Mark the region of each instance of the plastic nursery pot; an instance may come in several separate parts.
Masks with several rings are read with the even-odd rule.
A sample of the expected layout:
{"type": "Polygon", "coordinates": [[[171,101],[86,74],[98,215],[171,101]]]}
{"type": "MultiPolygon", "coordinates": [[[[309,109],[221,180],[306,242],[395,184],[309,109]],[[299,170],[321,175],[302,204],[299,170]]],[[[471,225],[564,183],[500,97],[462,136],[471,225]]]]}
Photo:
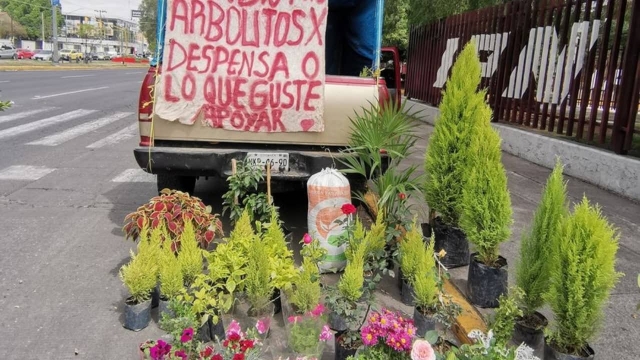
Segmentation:
{"type": "Polygon", "coordinates": [[[216,339],[221,342],[226,338],[225,330],[223,322],[222,317],[218,317],[218,322],[214,324],[213,321],[209,321],[210,329],[210,335],[212,340],[216,342],[216,339]]]}
{"type": "Polygon", "coordinates": [[[160,290],[159,285],[156,285],[156,286],[151,293],[151,306],[153,309],[158,307],[159,306],[160,296],[160,290]]]}
{"type": "Polygon", "coordinates": [[[125,317],[123,326],[127,329],[134,331],[139,331],[147,327],[150,322],[151,318],[151,299],[138,304],[134,303],[132,298],[128,298],[125,303],[125,317]]]}
{"type": "Polygon", "coordinates": [[[161,320],[164,314],[167,314],[167,316],[171,317],[175,316],[174,315],[173,311],[169,309],[170,300],[167,298],[160,296],[159,299],[158,311],[159,313],[159,319],[161,320]]]}
{"type": "Polygon", "coordinates": [[[256,320],[256,322],[262,322],[266,328],[266,332],[264,334],[260,334],[260,338],[264,339],[269,338],[270,330],[274,314],[274,308],[275,308],[273,303],[269,303],[266,307],[258,310],[251,308],[248,311],[248,315],[256,320]]]}
{"type": "Polygon", "coordinates": [[[434,248],[436,252],[438,252],[443,249],[446,253],[444,257],[440,260],[445,267],[450,268],[454,268],[469,265],[470,261],[469,244],[466,236],[461,229],[444,224],[438,216],[432,226],[432,230],[435,236],[435,243],[434,248]]]}
{"type": "Polygon", "coordinates": [[[468,276],[468,292],[469,300],[475,305],[484,308],[494,308],[499,306],[498,299],[502,294],[507,294],[508,281],[507,260],[500,255],[497,262],[499,267],[491,267],[479,262],[476,258],[477,252],[470,256],[472,260],[469,267],[468,276]]]}
{"type": "Polygon", "coordinates": [[[347,330],[347,326],[346,322],[341,316],[337,315],[334,311],[330,311],[328,315],[328,321],[330,329],[340,332],[347,330]]]}
{"type": "Polygon", "coordinates": [[[431,237],[432,233],[432,229],[430,224],[428,223],[421,223],[421,226],[423,237],[427,240],[431,237]]]}
{"type": "Polygon", "coordinates": [[[274,315],[279,314],[282,310],[282,304],[281,293],[280,289],[275,289],[270,299],[274,306],[274,315]]]}
{"type": "Polygon", "coordinates": [[[545,350],[544,329],[548,324],[548,320],[540,312],[535,312],[530,316],[517,318],[514,329],[513,340],[514,344],[520,344],[524,343],[534,351],[534,355],[542,359],[545,350]]]}
{"type": "Polygon", "coordinates": [[[206,322],[200,326],[200,327],[197,331],[197,339],[204,343],[207,343],[212,341],[211,330],[212,322],[211,317],[210,317],[207,322],[206,322]]]}
{"type": "Polygon", "coordinates": [[[353,356],[357,353],[357,348],[352,349],[344,347],[341,341],[340,340],[340,335],[336,334],[334,338],[335,344],[335,360],[346,360],[348,356],[353,356]]]}
{"type": "Polygon", "coordinates": [[[401,295],[401,299],[402,303],[408,306],[414,306],[414,301],[415,293],[412,285],[411,285],[405,280],[403,280],[402,283],[401,295]]]}
{"type": "Polygon", "coordinates": [[[425,315],[418,307],[414,308],[413,318],[414,324],[416,328],[416,336],[420,337],[424,337],[428,331],[435,330],[436,324],[435,319],[432,314],[425,315]]]}
{"type": "Polygon", "coordinates": [[[595,352],[587,343],[586,347],[581,349],[582,354],[578,355],[572,354],[566,354],[561,352],[554,347],[552,343],[547,342],[545,346],[545,350],[544,359],[547,360],[591,360],[595,359],[595,352]]]}

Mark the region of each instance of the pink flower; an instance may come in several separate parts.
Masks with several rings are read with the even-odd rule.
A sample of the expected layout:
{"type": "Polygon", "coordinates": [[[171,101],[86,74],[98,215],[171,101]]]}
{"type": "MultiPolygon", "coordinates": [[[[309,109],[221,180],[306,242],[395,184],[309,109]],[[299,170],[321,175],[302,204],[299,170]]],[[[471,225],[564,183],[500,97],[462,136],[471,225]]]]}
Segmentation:
{"type": "Polygon", "coordinates": [[[305,233],[304,237],[303,235],[303,240],[304,244],[308,245],[312,243],[313,240],[311,236],[307,233],[305,233]]]}
{"type": "Polygon", "coordinates": [[[320,337],[319,336],[320,341],[326,341],[330,339],[332,335],[332,333],[328,325],[324,325],[321,332],[320,337]]]}
{"type": "Polygon", "coordinates": [[[150,349],[150,353],[151,359],[156,360],[160,360],[164,359],[164,357],[170,353],[171,349],[171,345],[162,340],[158,340],[157,344],[155,346],[150,349]]]}
{"type": "Polygon", "coordinates": [[[315,309],[311,311],[311,315],[314,317],[318,317],[322,315],[324,313],[325,309],[325,308],[322,304],[318,304],[315,309]]]}
{"type": "Polygon", "coordinates": [[[288,317],[288,322],[291,323],[297,323],[300,319],[300,317],[298,316],[292,316],[288,317]]]}
{"type": "Polygon", "coordinates": [[[238,335],[238,337],[241,333],[241,328],[238,322],[234,320],[233,319],[229,326],[226,333],[227,337],[231,336],[232,335],[238,335]]]}
{"type": "Polygon", "coordinates": [[[180,357],[182,360],[186,360],[188,359],[188,355],[186,354],[184,350],[179,350],[174,353],[174,354],[176,357],[180,357]]]}
{"type": "Polygon", "coordinates": [[[413,345],[411,352],[411,360],[434,360],[436,359],[434,350],[431,346],[428,341],[424,340],[416,340],[413,345]]]}
{"type": "Polygon", "coordinates": [[[188,328],[184,330],[181,336],[181,342],[184,343],[191,341],[193,338],[193,334],[194,332],[192,328],[188,328]]]}
{"type": "Polygon", "coordinates": [[[376,334],[369,326],[366,326],[361,329],[361,337],[364,345],[367,346],[372,346],[377,344],[378,340],[378,338],[376,334]]]}
{"type": "Polygon", "coordinates": [[[258,320],[258,321],[256,324],[256,328],[259,334],[264,334],[268,331],[270,326],[269,325],[268,321],[258,320]]]}

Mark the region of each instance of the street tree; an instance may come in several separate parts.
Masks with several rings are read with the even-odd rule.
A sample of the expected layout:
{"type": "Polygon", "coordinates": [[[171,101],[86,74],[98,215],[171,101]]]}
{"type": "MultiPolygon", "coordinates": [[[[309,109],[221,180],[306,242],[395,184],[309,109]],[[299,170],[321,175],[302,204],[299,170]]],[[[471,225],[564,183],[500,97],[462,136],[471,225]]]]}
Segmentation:
{"type": "MultiPolygon", "coordinates": [[[[34,0],[24,1],[0,0],[0,9],[8,13],[13,20],[25,28],[26,33],[23,38],[31,40],[41,39],[42,35],[42,20],[41,16],[44,15],[46,36],[51,33],[52,14],[50,0],[34,0]]],[[[58,27],[64,25],[64,19],[58,7],[57,11],[58,27]]],[[[14,29],[15,31],[15,22],[14,29]]]]}
{"type": "Polygon", "coordinates": [[[157,0],[142,0],[139,9],[142,13],[140,20],[140,28],[148,42],[150,51],[155,52],[157,43],[156,31],[157,15],[157,0]]]}
{"type": "Polygon", "coordinates": [[[0,38],[6,39],[7,38],[26,38],[27,33],[24,27],[20,24],[12,19],[9,14],[4,12],[0,12],[0,38]]]}
{"type": "Polygon", "coordinates": [[[408,18],[407,14],[409,7],[409,0],[386,0],[385,4],[383,26],[383,45],[388,46],[397,46],[402,54],[406,50],[408,43],[408,18]]]}

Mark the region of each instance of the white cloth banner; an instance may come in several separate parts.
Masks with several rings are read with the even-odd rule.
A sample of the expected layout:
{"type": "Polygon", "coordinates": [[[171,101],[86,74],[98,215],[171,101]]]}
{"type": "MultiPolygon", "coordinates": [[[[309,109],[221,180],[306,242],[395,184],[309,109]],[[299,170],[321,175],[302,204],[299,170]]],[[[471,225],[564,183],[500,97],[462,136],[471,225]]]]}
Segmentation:
{"type": "Polygon", "coordinates": [[[199,119],[207,126],[229,130],[259,132],[324,132],[325,35],[328,6],[328,0],[168,0],[164,53],[159,81],[156,87],[156,100],[155,113],[163,119],[192,125],[199,119]]]}

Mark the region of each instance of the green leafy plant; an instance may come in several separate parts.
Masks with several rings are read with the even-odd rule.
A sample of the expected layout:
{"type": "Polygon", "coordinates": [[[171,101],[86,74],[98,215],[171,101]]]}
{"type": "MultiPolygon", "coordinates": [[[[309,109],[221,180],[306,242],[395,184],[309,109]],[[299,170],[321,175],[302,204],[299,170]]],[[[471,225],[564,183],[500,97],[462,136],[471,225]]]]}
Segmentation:
{"type": "Polygon", "coordinates": [[[251,223],[258,221],[265,223],[269,221],[272,211],[267,194],[258,191],[259,184],[264,180],[263,169],[252,165],[246,160],[237,162],[236,173],[227,178],[229,189],[222,197],[223,201],[223,216],[228,212],[232,224],[239,220],[246,208],[251,209],[250,215],[251,223]]]}
{"type": "Polygon", "coordinates": [[[12,104],[12,102],[10,101],[0,101],[0,111],[3,111],[10,108],[12,104]]]}
{"type": "Polygon", "coordinates": [[[193,222],[196,240],[204,249],[217,236],[223,236],[222,223],[217,214],[212,214],[212,206],[205,206],[201,199],[179,191],[163,189],[160,196],[154,197],[147,203],[125,217],[124,231],[127,239],[137,240],[142,229],[146,227],[154,229],[163,227],[167,229],[172,240],[179,238],[188,222],[193,222]]]}
{"type": "Polygon", "coordinates": [[[331,338],[332,334],[328,326],[325,322],[325,317],[323,316],[324,306],[319,303],[315,308],[310,311],[297,315],[288,317],[285,321],[288,338],[288,347],[296,353],[300,359],[302,356],[309,357],[313,357],[317,358],[321,356],[325,341],[331,338]]]}
{"type": "Polygon", "coordinates": [[[251,306],[253,312],[258,314],[267,309],[270,303],[270,298],[274,291],[273,283],[271,276],[270,259],[268,255],[267,243],[263,242],[259,235],[253,233],[251,243],[246,254],[247,259],[247,263],[245,283],[245,287],[247,298],[251,306]]]}
{"type": "Polygon", "coordinates": [[[191,222],[187,222],[183,231],[180,237],[180,251],[177,257],[183,276],[184,282],[188,287],[198,275],[202,273],[203,269],[203,251],[199,248],[195,233],[194,228],[191,222]]]}
{"type": "Polygon", "coordinates": [[[486,91],[478,91],[481,79],[481,69],[475,45],[471,41],[463,49],[453,66],[451,76],[447,82],[442,100],[439,106],[440,114],[436,121],[434,131],[430,138],[425,158],[425,170],[426,178],[424,190],[424,194],[429,207],[438,213],[445,224],[451,226],[458,226],[461,211],[459,207],[463,201],[463,191],[468,178],[467,171],[467,158],[475,124],[480,119],[487,119],[491,117],[491,112],[485,101],[486,91]]]}
{"type": "Polygon", "coordinates": [[[547,182],[543,192],[542,198],[534,217],[531,229],[524,234],[521,241],[520,254],[520,261],[517,266],[516,279],[516,285],[523,290],[521,305],[525,319],[530,319],[535,311],[544,305],[543,294],[548,291],[549,283],[550,259],[558,237],[562,220],[568,215],[566,188],[562,173],[562,164],[558,161],[547,182]]]}
{"type": "Polygon", "coordinates": [[[490,125],[489,119],[485,117],[486,122],[478,124],[469,153],[469,160],[473,165],[469,166],[469,175],[463,191],[461,206],[462,210],[460,220],[460,224],[468,238],[476,247],[478,260],[488,266],[496,266],[499,258],[499,244],[509,239],[511,233],[512,213],[510,196],[507,186],[507,176],[501,160],[500,136],[490,125]]]}
{"type": "Polygon", "coordinates": [[[320,274],[318,264],[326,253],[326,249],[321,247],[318,240],[312,238],[307,233],[301,242],[302,246],[301,254],[303,258],[301,266],[293,283],[293,287],[286,292],[288,298],[290,302],[294,307],[293,312],[303,314],[312,310],[316,305],[320,303],[322,292],[320,281],[320,274]]]}
{"type": "Polygon", "coordinates": [[[425,248],[421,249],[417,269],[410,281],[413,286],[415,295],[415,305],[416,309],[424,314],[432,314],[436,312],[438,305],[438,293],[439,293],[434,250],[434,241],[430,241],[425,248]]]}
{"type": "Polygon", "coordinates": [[[501,295],[499,299],[499,306],[496,310],[492,323],[489,326],[493,332],[496,345],[500,347],[506,347],[511,339],[514,330],[516,319],[522,316],[523,312],[518,305],[521,301],[523,294],[522,290],[518,288],[514,288],[509,291],[509,296],[501,295]]]}
{"type": "Polygon", "coordinates": [[[184,287],[184,280],[180,263],[176,255],[172,250],[170,246],[164,246],[161,252],[160,269],[159,273],[160,277],[160,290],[161,294],[165,299],[170,300],[175,299],[181,292],[184,287]]]}
{"type": "Polygon", "coordinates": [[[400,268],[402,270],[402,274],[405,280],[410,283],[416,278],[421,261],[424,254],[424,245],[422,235],[415,223],[414,219],[414,224],[399,244],[400,268]]]}
{"type": "Polygon", "coordinates": [[[246,268],[247,260],[244,254],[231,244],[225,242],[218,244],[215,251],[206,254],[209,278],[212,283],[217,284],[224,287],[226,291],[230,294],[244,290],[244,278],[246,274],[246,268]]]}
{"type": "Polygon", "coordinates": [[[211,284],[207,276],[201,273],[196,277],[191,285],[188,289],[183,289],[181,293],[176,299],[190,304],[192,313],[199,321],[199,326],[201,326],[211,319],[214,324],[217,324],[220,319],[220,315],[229,311],[233,304],[233,299],[229,297],[220,297],[220,290],[215,284],[211,284]]]}
{"type": "Polygon", "coordinates": [[[129,263],[125,265],[120,269],[119,276],[129,291],[131,303],[135,304],[139,304],[150,299],[152,290],[157,285],[157,267],[154,261],[148,257],[137,255],[131,250],[131,259],[129,263]]]}
{"type": "Polygon", "coordinates": [[[550,306],[556,321],[549,334],[550,344],[560,352],[579,355],[581,352],[599,331],[603,313],[603,307],[610,295],[612,289],[622,275],[614,270],[619,237],[617,232],[601,213],[599,206],[592,206],[586,198],[576,205],[572,214],[562,224],[557,245],[553,252],[549,291],[544,298],[550,306]]]}
{"type": "Polygon", "coordinates": [[[176,342],[180,337],[184,329],[188,328],[199,329],[199,320],[193,311],[191,303],[187,302],[176,297],[170,300],[168,307],[169,311],[162,314],[162,318],[160,320],[160,327],[166,332],[171,335],[176,342]]]}
{"type": "Polygon", "coordinates": [[[265,244],[267,248],[267,255],[271,261],[270,262],[271,281],[274,288],[283,290],[290,289],[298,273],[294,263],[293,252],[289,249],[284,232],[280,224],[278,214],[276,208],[271,208],[271,217],[269,223],[261,224],[261,228],[264,227],[265,231],[259,231],[262,235],[262,240],[265,244]]]}

